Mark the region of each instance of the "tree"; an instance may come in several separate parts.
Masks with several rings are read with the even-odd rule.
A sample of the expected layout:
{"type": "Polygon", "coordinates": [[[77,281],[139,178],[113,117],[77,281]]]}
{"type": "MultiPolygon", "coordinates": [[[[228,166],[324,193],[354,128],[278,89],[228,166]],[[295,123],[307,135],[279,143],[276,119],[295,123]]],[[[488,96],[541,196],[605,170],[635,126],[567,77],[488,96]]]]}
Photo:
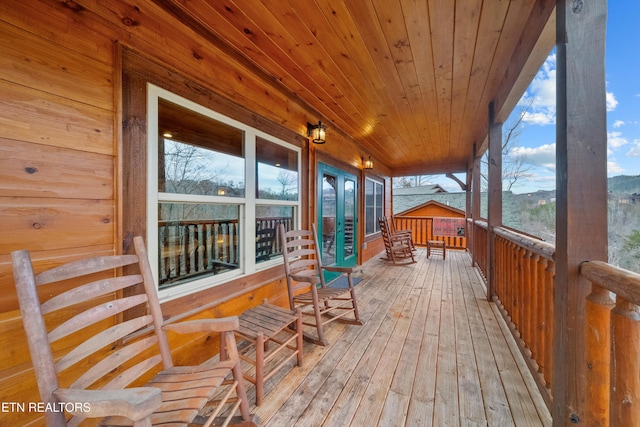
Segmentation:
{"type": "MultiPolygon", "coordinates": [[[[531,166],[526,163],[526,156],[519,150],[518,141],[519,137],[524,129],[521,125],[524,118],[532,104],[533,100],[532,98],[528,104],[520,107],[518,116],[514,118],[503,126],[502,141],[502,175],[503,189],[507,191],[511,191],[513,186],[520,180],[532,176],[530,172],[531,166]]],[[[485,191],[488,187],[488,152],[482,157],[482,168],[481,172],[482,180],[482,187],[485,191]]]]}
{"type": "Polygon", "coordinates": [[[430,183],[434,176],[432,175],[417,175],[413,176],[405,176],[401,177],[393,178],[393,188],[406,188],[417,187],[430,184],[430,183]]]}
{"type": "Polygon", "coordinates": [[[281,190],[281,195],[284,200],[288,194],[293,191],[294,193],[297,189],[298,181],[296,174],[289,172],[285,170],[282,170],[278,173],[277,180],[282,187],[281,190]]]}

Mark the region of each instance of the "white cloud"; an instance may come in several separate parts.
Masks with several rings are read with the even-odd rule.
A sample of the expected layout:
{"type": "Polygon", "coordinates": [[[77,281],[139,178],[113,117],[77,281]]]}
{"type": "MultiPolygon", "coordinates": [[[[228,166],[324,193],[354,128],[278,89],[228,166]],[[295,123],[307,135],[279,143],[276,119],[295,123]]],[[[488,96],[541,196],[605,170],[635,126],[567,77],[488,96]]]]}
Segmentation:
{"type": "Polygon", "coordinates": [[[615,110],[618,104],[618,102],[615,96],[612,92],[607,92],[606,95],[606,107],[607,111],[611,111],[615,110]]]}
{"type": "Polygon", "coordinates": [[[640,140],[637,139],[633,141],[631,149],[625,154],[629,157],[640,157],[640,140]]]}
{"type": "Polygon", "coordinates": [[[548,57],[530,85],[519,104],[522,106],[529,106],[528,110],[522,119],[525,123],[541,125],[546,125],[555,123],[556,107],[556,54],[554,53],[548,57]]]}
{"type": "Polygon", "coordinates": [[[537,125],[547,125],[555,123],[555,111],[552,109],[545,108],[547,109],[539,109],[535,112],[525,112],[523,116],[523,121],[530,124],[537,125]]]}
{"type": "Polygon", "coordinates": [[[625,123],[625,122],[621,120],[617,120],[613,123],[613,127],[615,128],[619,128],[626,124],[625,123]]]}
{"type": "Polygon", "coordinates": [[[610,174],[618,174],[624,172],[624,170],[617,162],[613,161],[608,161],[607,164],[607,173],[610,174]]]}
{"type": "Polygon", "coordinates": [[[629,143],[627,139],[623,137],[621,132],[608,132],[607,134],[607,138],[608,146],[615,149],[623,146],[629,143]]]}
{"type": "Polygon", "coordinates": [[[532,148],[524,147],[516,147],[513,151],[513,155],[522,157],[524,162],[528,163],[535,166],[539,166],[545,168],[550,171],[555,171],[556,167],[556,143],[551,144],[545,144],[541,146],[532,148]]]}

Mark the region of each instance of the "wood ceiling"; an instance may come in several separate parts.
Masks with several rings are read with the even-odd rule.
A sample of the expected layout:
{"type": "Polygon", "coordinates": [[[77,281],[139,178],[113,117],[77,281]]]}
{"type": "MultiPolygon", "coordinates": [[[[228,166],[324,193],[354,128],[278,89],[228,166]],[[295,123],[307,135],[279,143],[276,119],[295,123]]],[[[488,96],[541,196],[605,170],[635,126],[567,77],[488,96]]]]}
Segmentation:
{"type": "Polygon", "coordinates": [[[227,0],[155,0],[158,4],[198,32],[206,32],[209,39],[241,57],[256,72],[313,112],[333,131],[339,131],[351,137],[378,161],[387,165],[395,176],[465,171],[473,155],[473,146],[483,147],[486,141],[489,103],[493,101],[498,120],[505,120],[555,44],[555,1],[543,0],[227,0]]]}

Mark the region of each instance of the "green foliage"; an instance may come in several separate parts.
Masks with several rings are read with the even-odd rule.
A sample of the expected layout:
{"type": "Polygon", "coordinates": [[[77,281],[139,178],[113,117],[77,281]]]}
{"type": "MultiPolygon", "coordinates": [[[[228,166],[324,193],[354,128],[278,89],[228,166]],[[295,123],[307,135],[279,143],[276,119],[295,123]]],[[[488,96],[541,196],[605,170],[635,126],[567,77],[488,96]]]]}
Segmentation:
{"type": "Polygon", "coordinates": [[[640,230],[634,229],[625,239],[625,243],[623,249],[626,251],[636,251],[640,250],[640,230]]]}

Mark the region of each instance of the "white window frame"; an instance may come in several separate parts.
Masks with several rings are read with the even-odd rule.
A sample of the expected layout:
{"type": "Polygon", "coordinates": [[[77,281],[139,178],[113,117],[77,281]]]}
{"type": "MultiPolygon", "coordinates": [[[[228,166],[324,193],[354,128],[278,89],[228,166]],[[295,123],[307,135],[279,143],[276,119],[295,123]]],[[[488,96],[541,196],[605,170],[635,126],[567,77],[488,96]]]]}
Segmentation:
{"type": "Polygon", "coordinates": [[[152,84],[147,82],[147,157],[147,247],[155,281],[158,283],[158,203],[168,202],[183,203],[206,203],[240,205],[239,220],[241,237],[240,248],[240,267],[220,274],[208,276],[164,289],[158,291],[159,300],[163,302],[201,291],[282,263],[283,259],[279,257],[256,264],[255,257],[248,254],[255,254],[255,241],[256,205],[288,206],[292,207],[295,224],[301,224],[301,152],[300,148],[261,131],[152,84]],[[244,137],[245,181],[245,197],[199,196],[190,194],[158,193],[158,98],[163,99],[243,131],[244,137]],[[296,152],[298,160],[298,201],[286,200],[257,199],[255,195],[256,180],[256,141],[258,137],[296,152]]]}
{"type": "Polygon", "coordinates": [[[378,226],[378,230],[367,234],[366,226],[367,222],[367,204],[367,196],[366,191],[367,185],[367,181],[371,181],[374,185],[374,217],[373,219],[374,229],[376,228],[375,224],[377,224],[377,219],[375,215],[377,205],[375,205],[376,198],[375,189],[377,184],[381,186],[382,203],[382,211],[384,215],[384,201],[385,195],[384,186],[384,182],[380,180],[375,179],[371,177],[365,177],[364,193],[364,206],[365,222],[364,220],[365,228],[365,236],[372,236],[381,233],[378,226]]]}

